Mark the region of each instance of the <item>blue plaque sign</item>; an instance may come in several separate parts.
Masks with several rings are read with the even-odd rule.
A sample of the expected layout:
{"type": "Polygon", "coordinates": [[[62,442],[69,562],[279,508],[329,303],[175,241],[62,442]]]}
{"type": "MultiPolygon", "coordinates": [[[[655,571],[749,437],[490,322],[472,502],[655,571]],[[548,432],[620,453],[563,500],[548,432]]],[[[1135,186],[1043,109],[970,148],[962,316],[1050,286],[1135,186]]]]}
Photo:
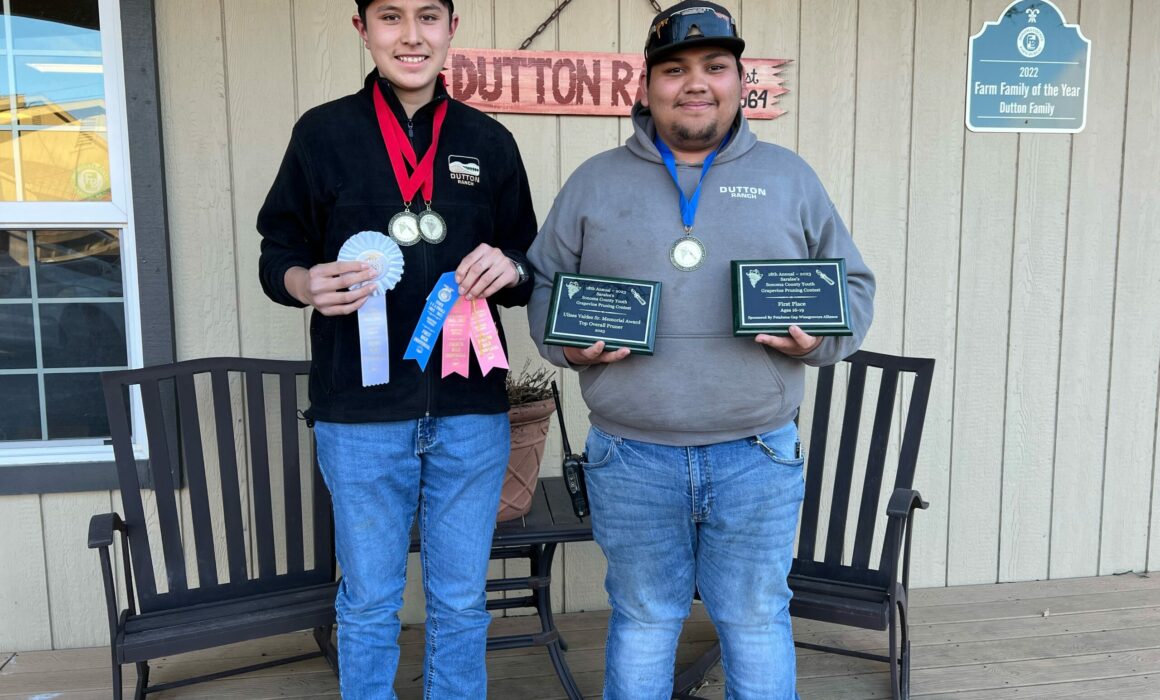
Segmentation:
{"type": "Polygon", "coordinates": [[[975,132],[1049,132],[1072,133],[1081,131],[1085,126],[1088,89],[1090,42],[1075,24],[1066,24],[1063,15],[1050,0],[1019,0],[1009,5],[997,22],[986,22],[982,30],[970,38],[967,83],[966,126],[975,132]]]}

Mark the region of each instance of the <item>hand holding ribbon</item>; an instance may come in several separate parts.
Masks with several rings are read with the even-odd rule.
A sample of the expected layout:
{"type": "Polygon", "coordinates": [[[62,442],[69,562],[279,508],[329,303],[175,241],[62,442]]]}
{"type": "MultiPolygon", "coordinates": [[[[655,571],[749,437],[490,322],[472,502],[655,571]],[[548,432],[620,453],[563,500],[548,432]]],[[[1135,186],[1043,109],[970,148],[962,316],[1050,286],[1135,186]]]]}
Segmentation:
{"type": "Polygon", "coordinates": [[[462,260],[455,272],[455,278],[459,286],[459,294],[469,299],[486,299],[501,289],[514,286],[518,283],[519,276],[512,261],[499,249],[484,243],[478,246],[462,260]]]}
{"type": "Polygon", "coordinates": [[[294,267],[286,271],[284,280],[287,291],[300,302],[314,308],[323,316],[337,316],[350,314],[360,309],[375,289],[360,289],[361,284],[375,278],[378,274],[369,264],[356,261],[340,261],[314,265],[308,269],[303,267],[294,267]]]}

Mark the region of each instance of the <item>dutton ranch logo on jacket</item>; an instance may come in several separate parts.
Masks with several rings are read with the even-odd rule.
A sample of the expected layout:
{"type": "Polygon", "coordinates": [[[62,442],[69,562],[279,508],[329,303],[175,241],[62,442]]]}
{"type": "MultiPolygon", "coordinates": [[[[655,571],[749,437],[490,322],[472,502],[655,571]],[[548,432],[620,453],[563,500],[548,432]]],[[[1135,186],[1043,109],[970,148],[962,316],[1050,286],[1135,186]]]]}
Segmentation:
{"type": "Polygon", "coordinates": [[[462,185],[473,186],[479,183],[481,179],[481,168],[479,159],[474,157],[455,155],[448,156],[448,163],[450,178],[455,182],[462,185]]]}

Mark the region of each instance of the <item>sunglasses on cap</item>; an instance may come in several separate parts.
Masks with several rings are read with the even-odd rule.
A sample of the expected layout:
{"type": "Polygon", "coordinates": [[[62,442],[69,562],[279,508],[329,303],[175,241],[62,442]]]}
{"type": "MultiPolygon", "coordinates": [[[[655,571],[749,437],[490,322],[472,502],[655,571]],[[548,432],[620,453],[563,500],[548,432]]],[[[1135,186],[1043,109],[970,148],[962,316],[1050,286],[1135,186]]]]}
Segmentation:
{"type": "Polygon", "coordinates": [[[657,22],[650,30],[645,49],[646,56],[689,39],[710,38],[739,38],[735,23],[732,18],[710,7],[694,7],[681,10],[657,22]],[[695,27],[698,32],[690,36],[695,27]]]}

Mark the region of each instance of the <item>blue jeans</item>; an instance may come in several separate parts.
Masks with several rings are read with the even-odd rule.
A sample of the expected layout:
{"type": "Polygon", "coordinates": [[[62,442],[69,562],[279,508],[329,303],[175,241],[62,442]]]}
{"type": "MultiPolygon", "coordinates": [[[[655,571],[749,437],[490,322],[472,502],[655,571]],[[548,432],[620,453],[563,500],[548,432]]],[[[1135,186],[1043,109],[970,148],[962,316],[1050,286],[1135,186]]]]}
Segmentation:
{"type": "Polygon", "coordinates": [[[424,698],[477,700],[486,696],[486,637],[491,618],[486,609],[485,585],[494,524],[511,442],[507,414],[431,418],[387,423],[343,424],[318,422],[315,427],[319,461],[334,504],[336,551],[343,576],[336,599],[341,693],[346,700],[395,700],[393,685],[399,659],[398,635],[412,523],[418,509],[423,581],[427,604],[424,698]]]}
{"type": "Polygon", "coordinates": [[[672,447],[613,437],[593,427],[588,436],[585,470],[595,538],[609,562],[605,584],[611,606],[606,655],[605,700],[661,700],[671,697],[677,640],[697,589],[721,639],[727,700],[795,700],[795,657],[788,606],[791,596],[787,581],[804,487],[801,457],[797,457],[797,427],[793,423],[764,435],[706,446],[672,447]]]}

